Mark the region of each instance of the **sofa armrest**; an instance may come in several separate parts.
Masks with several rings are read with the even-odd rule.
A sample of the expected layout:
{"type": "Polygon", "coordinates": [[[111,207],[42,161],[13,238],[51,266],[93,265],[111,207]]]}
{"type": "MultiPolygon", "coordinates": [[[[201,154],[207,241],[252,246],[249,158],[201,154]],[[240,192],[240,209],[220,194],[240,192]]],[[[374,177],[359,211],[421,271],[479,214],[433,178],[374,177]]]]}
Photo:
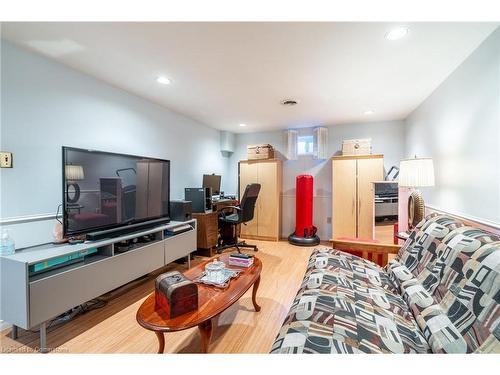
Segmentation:
{"type": "Polygon", "coordinates": [[[383,260],[383,265],[387,264],[389,260],[389,254],[397,254],[401,246],[399,245],[390,244],[372,243],[360,241],[353,241],[330,239],[333,248],[338,250],[345,251],[355,251],[362,252],[362,257],[365,259],[372,260],[374,259],[373,255],[381,255],[383,260]]]}

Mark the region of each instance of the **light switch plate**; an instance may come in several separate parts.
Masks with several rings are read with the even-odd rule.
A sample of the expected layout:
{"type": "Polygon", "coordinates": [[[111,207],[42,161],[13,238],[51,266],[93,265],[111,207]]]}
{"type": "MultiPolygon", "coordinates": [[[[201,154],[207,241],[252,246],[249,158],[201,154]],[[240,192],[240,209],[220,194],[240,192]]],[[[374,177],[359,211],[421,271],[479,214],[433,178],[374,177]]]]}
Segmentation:
{"type": "Polygon", "coordinates": [[[12,168],[12,153],[8,152],[0,152],[0,168],[12,168]]]}

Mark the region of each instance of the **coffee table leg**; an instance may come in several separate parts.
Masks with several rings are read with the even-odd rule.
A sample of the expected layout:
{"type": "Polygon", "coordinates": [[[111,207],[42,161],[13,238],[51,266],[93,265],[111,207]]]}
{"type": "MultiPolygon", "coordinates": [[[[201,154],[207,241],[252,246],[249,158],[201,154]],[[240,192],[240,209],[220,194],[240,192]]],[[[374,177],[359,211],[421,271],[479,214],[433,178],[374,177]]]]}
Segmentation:
{"type": "Polygon", "coordinates": [[[261,308],[257,303],[256,298],[257,291],[260,283],[260,275],[255,282],[253,286],[252,295],[252,301],[256,312],[258,312],[262,309],[261,308]]]}
{"type": "Polygon", "coordinates": [[[163,332],[155,331],[155,333],[158,339],[159,344],[158,353],[158,354],[162,354],[164,353],[165,341],[164,334],[163,332]]]}
{"type": "Polygon", "coordinates": [[[202,351],[203,353],[207,353],[212,333],[212,320],[210,319],[198,325],[199,330],[201,335],[201,345],[202,351]]]}

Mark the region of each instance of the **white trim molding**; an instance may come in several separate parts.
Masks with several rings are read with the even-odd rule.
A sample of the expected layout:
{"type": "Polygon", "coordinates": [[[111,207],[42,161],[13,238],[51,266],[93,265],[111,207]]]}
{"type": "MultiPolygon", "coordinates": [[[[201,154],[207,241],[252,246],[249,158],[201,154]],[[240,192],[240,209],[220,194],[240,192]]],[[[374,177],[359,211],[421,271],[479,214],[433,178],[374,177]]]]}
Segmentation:
{"type": "Polygon", "coordinates": [[[429,209],[439,211],[444,213],[448,213],[452,215],[458,216],[468,220],[476,222],[496,229],[500,229],[500,223],[491,221],[486,219],[478,218],[474,216],[463,213],[464,212],[450,210],[446,210],[442,208],[435,206],[431,204],[426,204],[426,205],[429,209]]]}
{"type": "Polygon", "coordinates": [[[20,216],[12,217],[0,218],[0,225],[7,225],[22,224],[32,222],[41,221],[52,220],[56,219],[56,213],[47,213],[45,214],[40,214],[20,216]]]}

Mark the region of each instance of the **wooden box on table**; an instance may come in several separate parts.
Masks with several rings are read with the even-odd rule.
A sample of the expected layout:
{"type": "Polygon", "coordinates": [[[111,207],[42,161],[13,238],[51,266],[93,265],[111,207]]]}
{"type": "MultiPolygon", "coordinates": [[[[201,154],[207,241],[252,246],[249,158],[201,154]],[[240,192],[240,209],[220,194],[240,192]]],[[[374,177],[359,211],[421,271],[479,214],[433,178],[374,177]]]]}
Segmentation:
{"type": "Polygon", "coordinates": [[[167,313],[168,317],[171,319],[197,309],[198,307],[198,288],[196,284],[177,271],[173,271],[159,275],[155,281],[155,301],[157,308],[160,308],[167,313]]]}

